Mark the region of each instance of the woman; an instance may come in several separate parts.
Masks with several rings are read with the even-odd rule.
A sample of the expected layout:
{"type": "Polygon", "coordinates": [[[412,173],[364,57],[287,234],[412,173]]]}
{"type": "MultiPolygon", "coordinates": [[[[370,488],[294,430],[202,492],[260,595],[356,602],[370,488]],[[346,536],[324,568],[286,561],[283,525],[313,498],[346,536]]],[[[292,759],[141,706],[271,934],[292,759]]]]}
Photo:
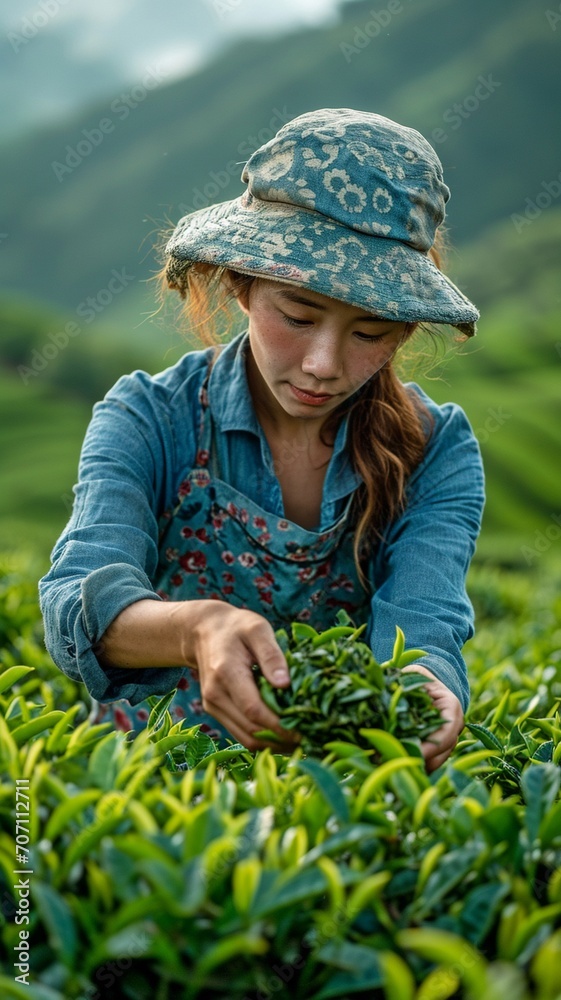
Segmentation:
{"type": "Polygon", "coordinates": [[[465,590],[465,578],[480,526],[484,497],[480,449],[463,412],[454,404],[437,405],[416,386],[399,382],[391,358],[421,323],[449,324],[471,337],[479,312],[439,269],[435,244],[449,195],[435,151],[419,133],[375,114],[345,109],[322,109],[296,117],[250,157],[241,174],[248,187],[241,197],[183,217],[166,247],[165,281],[186,299],[191,316],[213,326],[217,304],[230,296],[247,317],[247,328],[227,344],[187,353],[177,364],[153,377],[139,370],[121,378],[96,407],[82,447],[75,505],[69,522],[53,550],[51,569],[39,583],[47,649],[64,673],[84,681],[105,716],[123,729],[141,729],[149,715],[145,698],[177,688],[171,713],[203,726],[222,745],[235,738],[253,751],[268,745],[252,733],[268,727],[284,737],[281,748],[290,753],[297,739],[261,701],[252,674],[253,663],[279,688],[290,681],[273,629],[301,619],[322,630],[333,623],[337,608],[344,607],[356,623],[368,622],[365,638],[379,660],[389,657],[398,624],[410,645],[430,654],[415,669],[427,675],[427,690],[448,721],[422,747],[429,771],[443,763],[457,741],[470,695],[461,648],[473,632],[472,608],[465,590]]]}

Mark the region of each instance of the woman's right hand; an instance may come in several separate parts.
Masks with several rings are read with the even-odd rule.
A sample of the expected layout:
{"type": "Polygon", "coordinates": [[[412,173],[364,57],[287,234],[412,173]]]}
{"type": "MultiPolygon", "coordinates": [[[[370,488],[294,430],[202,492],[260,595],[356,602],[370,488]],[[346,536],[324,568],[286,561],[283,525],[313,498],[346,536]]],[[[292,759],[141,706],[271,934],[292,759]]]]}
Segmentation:
{"type": "Polygon", "coordinates": [[[239,742],[252,751],[271,746],[283,753],[290,754],[301,739],[299,734],[291,730],[283,729],[278,716],[268,708],[262,700],[252,672],[252,664],[257,664],[267,679],[276,687],[287,687],[290,681],[286,660],[276,640],[271,624],[260,614],[216,600],[198,602],[202,606],[196,624],[192,627],[188,642],[192,654],[189,658],[198,672],[203,706],[205,710],[225,726],[239,742]],[[253,737],[254,732],[267,727],[282,736],[282,743],[274,743],[253,737]]]}

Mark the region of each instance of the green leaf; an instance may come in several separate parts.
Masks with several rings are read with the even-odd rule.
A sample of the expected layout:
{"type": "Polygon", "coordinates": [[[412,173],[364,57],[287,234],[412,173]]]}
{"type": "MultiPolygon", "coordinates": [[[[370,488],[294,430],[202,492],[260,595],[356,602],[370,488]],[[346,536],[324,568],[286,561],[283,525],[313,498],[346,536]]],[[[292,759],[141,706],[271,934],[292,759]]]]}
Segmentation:
{"type": "Polygon", "coordinates": [[[4,670],[0,675],[0,694],[1,694],[24,677],[28,672],[33,672],[35,668],[21,665],[16,666],[12,666],[4,670]]]}
{"type": "Polygon", "coordinates": [[[392,663],[397,666],[405,648],[405,637],[403,632],[399,626],[396,626],[396,637],[394,643],[392,654],[392,663]]]}
{"type": "Polygon", "coordinates": [[[475,996],[483,995],[486,977],[484,960],[475,949],[459,936],[444,930],[433,928],[413,928],[400,931],[396,935],[397,944],[406,950],[410,950],[433,962],[438,963],[445,967],[453,966],[457,968],[463,982],[471,989],[475,996]]]}
{"type": "Polygon", "coordinates": [[[390,951],[378,953],[378,959],[383,973],[385,993],[387,1000],[414,1000],[416,994],[415,979],[410,969],[399,955],[390,951]]]}
{"type": "Polygon", "coordinates": [[[561,802],[557,802],[543,817],[540,824],[538,833],[541,844],[543,848],[548,848],[554,839],[561,838],[561,802]]]}
{"type": "Polygon", "coordinates": [[[12,731],[12,737],[19,747],[35,736],[58,723],[60,719],[64,718],[65,713],[61,711],[53,711],[39,716],[34,719],[19,726],[12,731]]]}
{"type": "Polygon", "coordinates": [[[44,835],[47,840],[54,841],[59,834],[67,827],[72,819],[83,812],[88,806],[99,798],[102,793],[100,788],[87,789],[78,793],[59,804],[49,818],[45,830],[44,835]]]}
{"type": "Polygon", "coordinates": [[[471,890],[465,898],[460,915],[461,926],[465,936],[474,945],[481,946],[486,936],[493,926],[500,910],[502,901],[511,891],[508,882],[492,882],[485,885],[480,885],[471,890]]]}
{"type": "Polygon", "coordinates": [[[488,749],[504,752],[504,748],[503,745],[493,732],[482,725],[467,723],[466,728],[488,749]]]}
{"type": "Polygon", "coordinates": [[[32,877],[31,882],[31,890],[34,901],[48,933],[50,946],[61,960],[65,964],[71,967],[75,958],[77,946],[77,933],[71,910],[63,897],[51,886],[32,877]]]}
{"type": "Polygon", "coordinates": [[[339,820],[343,823],[347,823],[350,818],[349,807],[341,788],[338,780],[327,766],[311,758],[304,760],[296,760],[297,769],[311,776],[315,784],[339,820]]]}
{"type": "MultiPolygon", "coordinates": [[[[177,689],[174,689],[153,703],[146,728],[149,732],[153,732],[160,728],[164,721],[167,710],[175,695],[177,689]]],[[[155,696],[151,696],[149,702],[151,703],[155,696]]]]}
{"type": "Polygon", "coordinates": [[[531,841],[535,841],[538,836],[541,822],[555,801],[561,784],[561,776],[560,769],[554,764],[546,764],[529,765],[523,772],[521,780],[521,791],[526,803],[525,822],[531,841]]]}
{"type": "Polygon", "coordinates": [[[114,785],[118,767],[118,757],[124,745],[126,735],[120,731],[112,731],[98,742],[91,753],[88,764],[88,772],[91,783],[104,790],[109,790],[114,785]]]}
{"type": "Polygon", "coordinates": [[[319,961],[342,970],[329,979],[324,985],[319,992],[314,994],[314,1000],[324,1000],[345,997],[348,993],[370,990],[383,985],[384,977],[376,951],[372,948],[362,945],[340,940],[326,942],[320,949],[313,958],[319,961]]]}
{"type": "Polygon", "coordinates": [[[402,743],[392,734],[380,729],[360,729],[360,733],[365,739],[369,743],[379,751],[384,760],[410,756],[402,743]]]}
{"type": "Polygon", "coordinates": [[[555,745],[553,740],[550,740],[539,745],[532,755],[533,759],[544,763],[552,761],[555,745]]]}
{"type": "Polygon", "coordinates": [[[407,911],[408,919],[413,918],[417,921],[425,919],[430,913],[452,889],[459,885],[471,870],[475,862],[481,854],[481,845],[465,843],[461,848],[452,851],[440,858],[437,869],[430,875],[424,888],[422,896],[419,900],[411,904],[407,911]]]}

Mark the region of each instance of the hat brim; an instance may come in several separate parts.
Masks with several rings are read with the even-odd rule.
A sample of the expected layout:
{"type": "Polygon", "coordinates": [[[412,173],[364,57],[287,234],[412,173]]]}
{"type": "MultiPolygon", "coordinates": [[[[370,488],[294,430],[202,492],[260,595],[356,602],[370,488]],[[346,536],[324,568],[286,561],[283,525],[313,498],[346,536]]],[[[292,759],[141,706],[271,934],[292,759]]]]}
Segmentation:
{"type": "Polygon", "coordinates": [[[333,221],[316,211],[283,203],[242,197],[199,210],[181,219],[166,247],[169,277],[180,274],[190,262],[204,262],[228,267],[246,274],[285,281],[353,305],[375,315],[398,321],[453,325],[468,337],[475,334],[479,311],[438,268],[428,256],[402,242],[357,230],[333,221]]]}

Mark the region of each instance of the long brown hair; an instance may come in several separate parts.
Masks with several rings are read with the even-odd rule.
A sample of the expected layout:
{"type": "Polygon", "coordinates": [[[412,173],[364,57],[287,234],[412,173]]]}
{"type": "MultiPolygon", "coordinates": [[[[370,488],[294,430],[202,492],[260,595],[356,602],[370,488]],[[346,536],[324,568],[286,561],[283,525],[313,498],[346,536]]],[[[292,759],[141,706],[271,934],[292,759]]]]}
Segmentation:
{"type": "MultiPolygon", "coordinates": [[[[354,533],[353,552],[357,571],[364,587],[368,589],[365,567],[368,556],[389,525],[405,509],[407,481],[423,457],[433,424],[430,413],[415,392],[409,393],[389,362],[356,393],[330,414],[322,427],[321,438],[325,444],[333,440],[337,425],[345,413],[349,416],[348,437],[352,465],[364,480],[353,497],[351,518],[354,533]]],[[[167,289],[176,289],[184,302],[181,312],[199,342],[209,346],[216,346],[232,336],[237,324],[248,319],[236,306],[236,296],[256,279],[222,266],[197,262],[188,264],[182,269],[164,267],[155,277],[158,282],[161,302],[167,289]]],[[[429,254],[439,268],[442,237],[429,254]]],[[[420,324],[409,324],[409,335],[420,324]]]]}

